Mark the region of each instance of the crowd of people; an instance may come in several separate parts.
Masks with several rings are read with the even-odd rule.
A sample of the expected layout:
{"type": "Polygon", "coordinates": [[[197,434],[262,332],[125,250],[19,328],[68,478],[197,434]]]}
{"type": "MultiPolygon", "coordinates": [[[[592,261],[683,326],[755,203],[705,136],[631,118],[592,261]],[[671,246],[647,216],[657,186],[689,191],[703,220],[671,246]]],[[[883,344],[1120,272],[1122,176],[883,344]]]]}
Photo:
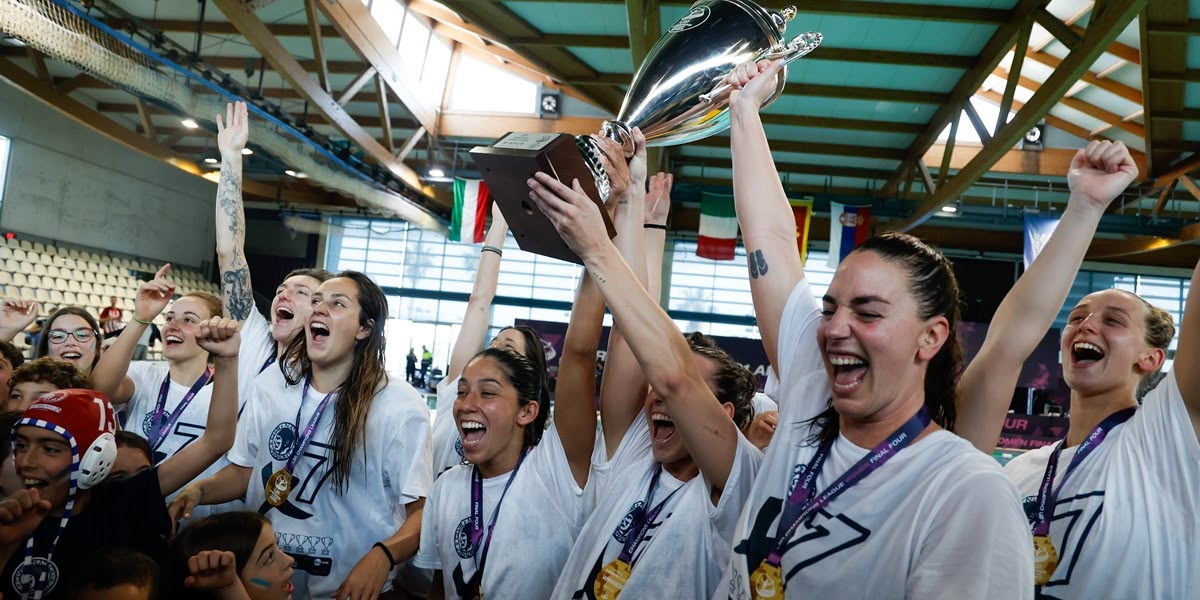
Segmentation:
{"type": "MultiPolygon", "coordinates": [[[[60,307],[45,319],[32,361],[0,342],[0,387],[8,390],[0,420],[0,592],[6,598],[554,598],[563,600],[633,598],[1188,598],[1200,585],[1200,347],[1200,302],[1189,295],[1172,369],[1150,390],[1176,329],[1169,316],[1129,291],[1091,293],[1072,308],[1061,341],[1064,376],[1072,391],[1070,425],[1064,440],[1000,465],[991,459],[1021,367],[1060,310],[1103,213],[1138,173],[1122,143],[1092,142],[1071,162],[1069,203],[1049,243],[1000,304],[980,353],[965,369],[956,334],[962,297],[947,257],[913,236],[889,232],[869,238],[841,262],[824,298],[815,299],[796,248],[796,231],[758,110],[775,89],[778,62],[746,63],[729,76],[735,203],[750,266],[747,280],[771,374],[765,401],[754,376],[704,334],[683,335],[658,302],[672,177],[648,174],[644,137],[634,129],[632,156],[613,140],[598,139],[613,189],[602,209],[578,185],[540,172],[529,178],[529,197],[584,264],[552,393],[542,340],[528,327],[508,327],[486,340],[507,232],[504,216],[494,208],[472,291],[431,416],[413,383],[425,384],[433,353],[409,349],[403,381],[384,365],[387,301],[381,288],[363,273],[301,269],[280,281],[266,317],[255,309],[246,255],[241,162],[250,129],[244,104],[231,104],[217,120],[221,167],[215,210],[221,294],[177,294],[167,264],[139,288],[127,324],[115,303],[96,318],[81,307],[60,307]],[[162,316],[163,363],[138,361],[148,327],[162,316]],[[597,383],[596,358],[606,306],[613,316],[603,375],[597,383]],[[600,210],[607,210],[618,234],[610,240],[600,210]]],[[[16,335],[37,317],[36,303],[10,298],[0,306],[0,337],[16,335]]]]}

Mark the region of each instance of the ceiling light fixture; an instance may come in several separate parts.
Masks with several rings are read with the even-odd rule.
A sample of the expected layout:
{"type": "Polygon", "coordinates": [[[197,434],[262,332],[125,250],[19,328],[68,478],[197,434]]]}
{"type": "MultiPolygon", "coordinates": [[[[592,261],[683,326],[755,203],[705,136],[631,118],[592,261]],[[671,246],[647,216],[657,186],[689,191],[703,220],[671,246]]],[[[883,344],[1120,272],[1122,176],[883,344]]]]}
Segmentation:
{"type": "Polygon", "coordinates": [[[219,160],[213,157],[206,157],[205,159],[204,157],[204,162],[211,165],[214,164],[218,164],[219,160]]]}
{"type": "Polygon", "coordinates": [[[198,123],[193,119],[189,118],[181,119],[181,124],[185,127],[191,129],[195,129],[199,127],[198,123]]]}
{"type": "Polygon", "coordinates": [[[246,147],[241,150],[241,154],[245,156],[252,155],[254,154],[254,151],[250,148],[246,147]]]}
{"type": "Polygon", "coordinates": [[[433,178],[441,178],[445,177],[445,172],[443,168],[438,167],[434,166],[436,167],[431,167],[428,171],[428,175],[433,178]]]}
{"type": "Polygon", "coordinates": [[[953,205],[946,205],[941,208],[941,212],[952,214],[958,212],[958,208],[953,205]]]}

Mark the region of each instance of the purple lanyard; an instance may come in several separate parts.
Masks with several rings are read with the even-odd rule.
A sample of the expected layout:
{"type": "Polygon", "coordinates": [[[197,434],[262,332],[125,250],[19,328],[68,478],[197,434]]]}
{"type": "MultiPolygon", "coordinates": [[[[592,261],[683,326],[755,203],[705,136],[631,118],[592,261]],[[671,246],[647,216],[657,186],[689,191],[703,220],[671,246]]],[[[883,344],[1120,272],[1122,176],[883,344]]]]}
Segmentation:
{"type": "Polygon", "coordinates": [[[173,428],[196,395],[211,379],[213,373],[212,365],[209,365],[181,400],[175,411],[164,417],[165,407],[171,381],[169,372],[162,382],[157,402],[150,421],[158,427],[152,432],[148,441],[153,450],[157,450],[163,442],[169,431],[173,428]]]}
{"type": "Polygon", "coordinates": [[[930,424],[930,417],[923,406],[913,417],[861,459],[820,494],[814,498],[815,482],[832,447],[832,439],[824,442],[808,464],[803,478],[790,493],[777,529],[775,542],[767,559],[768,564],[775,567],[781,566],[784,546],[801,524],[809,520],[844,492],[860,482],[883,465],[911,443],[930,424]]]}
{"type": "Polygon", "coordinates": [[[673,495],[685,486],[680,485],[649,511],[645,510],[649,505],[663,469],[661,464],[655,471],[650,482],[645,499],[642,504],[633,511],[631,532],[626,540],[618,559],[631,566],[633,557],[638,547],[645,537],[651,524],[673,495]]]}
{"type": "MultiPolygon", "coordinates": [[[[296,464],[314,435],[322,415],[329,401],[341,386],[339,386],[324,397],[310,418],[299,440],[293,448],[286,464],[286,469],[289,474],[293,473],[296,464]]],[[[310,380],[306,380],[303,390],[294,425],[298,428],[302,409],[310,386],[310,380]]]]}
{"type": "Polygon", "coordinates": [[[1034,535],[1044,536],[1049,534],[1053,508],[1061,491],[1070,475],[1074,473],[1076,469],[1105,439],[1111,430],[1131,418],[1138,407],[1130,407],[1116,412],[1105,418],[1078,447],[1057,489],[1052,488],[1063,443],[1059,443],[1051,454],[1038,494],[1036,515],[1032,522],[1034,535]]]}
{"type": "Polygon", "coordinates": [[[483,541],[483,545],[480,549],[480,542],[483,537],[484,531],[482,520],[483,490],[482,476],[477,466],[472,467],[471,496],[471,515],[469,531],[470,542],[474,550],[478,565],[476,572],[477,576],[482,573],[500,507],[522,463],[529,452],[529,448],[525,448],[516,466],[511,473],[505,485],[501,496],[494,509],[486,529],[487,536],[483,541]]]}
{"type": "Polygon", "coordinates": [[[263,372],[276,361],[276,357],[274,353],[269,356],[260,368],[257,374],[261,374],[263,372]]]}

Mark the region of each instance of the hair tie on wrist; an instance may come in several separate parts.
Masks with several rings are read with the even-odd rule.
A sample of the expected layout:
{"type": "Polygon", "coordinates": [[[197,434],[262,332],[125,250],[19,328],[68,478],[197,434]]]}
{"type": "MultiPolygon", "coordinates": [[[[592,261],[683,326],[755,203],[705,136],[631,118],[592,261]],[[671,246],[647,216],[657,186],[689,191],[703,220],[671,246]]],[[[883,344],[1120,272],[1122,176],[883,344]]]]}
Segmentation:
{"type": "Polygon", "coordinates": [[[656,229],[665,231],[668,229],[666,224],[662,224],[650,223],[646,223],[642,226],[647,229],[656,229]]]}
{"type": "Polygon", "coordinates": [[[132,315],[132,320],[136,322],[147,326],[152,325],[152,320],[143,320],[139,318],[138,318],[136,314],[132,315]]]}
{"type": "Polygon", "coordinates": [[[484,245],[481,249],[481,253],[484,252],[493,252],[502,257],[502,250],[497,247],[488,245],[484,245]]]}
{"type": "Polygon", "coordinates": [[[383,542],[376,542],[373,546],[373,548],[376,547],[380,548],[384,553],[390,564],[392,568],[395,568],[396,562],[392,554],[383,542]]]}

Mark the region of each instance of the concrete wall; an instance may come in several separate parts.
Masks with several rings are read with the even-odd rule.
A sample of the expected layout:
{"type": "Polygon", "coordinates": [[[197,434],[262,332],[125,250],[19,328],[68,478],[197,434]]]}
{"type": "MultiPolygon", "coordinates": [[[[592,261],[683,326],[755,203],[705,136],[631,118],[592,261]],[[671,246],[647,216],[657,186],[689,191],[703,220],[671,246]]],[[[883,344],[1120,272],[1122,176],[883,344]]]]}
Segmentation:
{"type": "Polygon", "coordinates": [[[213,261],[215,184],[186,173],[112,141],[4,82],[0,82],[0,134],[12,139],[9,167],[0,212],[0,227],[14,232],[195,267],[213,261]]]}

